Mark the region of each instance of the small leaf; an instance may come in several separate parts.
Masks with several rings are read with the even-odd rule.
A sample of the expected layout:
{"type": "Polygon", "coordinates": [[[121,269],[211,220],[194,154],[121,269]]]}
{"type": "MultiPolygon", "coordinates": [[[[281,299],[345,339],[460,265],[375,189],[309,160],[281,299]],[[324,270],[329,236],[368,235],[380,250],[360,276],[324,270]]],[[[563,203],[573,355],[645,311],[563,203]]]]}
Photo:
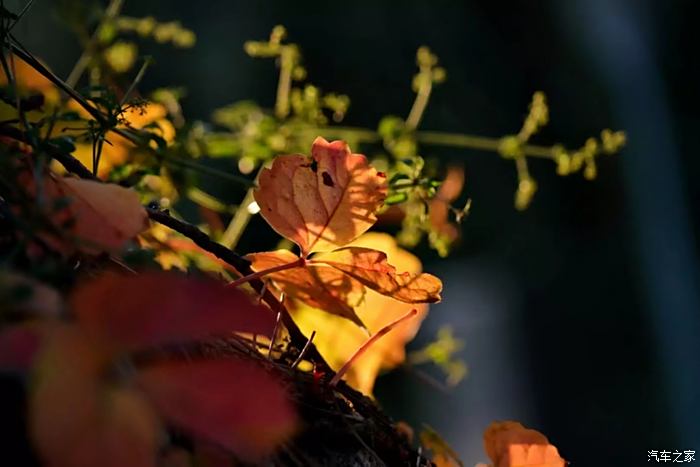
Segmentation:
{"type": "Polygon", "coordinates": [[[146,393],[153,404],[167,420],[194,435],[216,443],[230,450],[243,460],[256,461],[271,453],[281,443],[294,433],[296,425],[296,415],[280,384],[262,368],[241,360],[230,359],[218,361],[213,360],[197,361],[193,363],[177,362],[157,365],[138,372],[136,379],[138,384],[146,393]]]}
{"type": "Polygon", "coordinates": [[[274,326],[274,317],[268,308],[253,304],[242,291],[225,287],[217,281],[190,278],[174,274],[162,273],[144,273],[134,276],[121,276],[106,274],[95,280],[81,285],[72,294],[71,303],[79,324],[93,335],[107,337],[116,349],[135,350],[144,347],[199,339],[214,334],[222,335],[238,331],[270,335],[274,326]]]}
{"type": "Polygon", "coordinates": [[[386,196],[386,178],[370,166],[364,155],[352,154],[346,143],[340,141],[328,142],[319,136],[312,145],[312,160],[300,155],[289,155],[277,157],[270,169],[265,169],[260,176],[260,188],[255,191],[255,199],[261,209],[261,214],[278,233],[300,245],[303,258],[316,251],[327,251],[344,245],[353,240],[370,228],[376,221],[375,211],[380,207],[386,196]]]}
{"type": "Polygon", "coordinates": [[[385,253],[373,249],[357,247],[346,247],[331,252],[318,255],[311,262],[325,264],[339,270],[380,294],[408,303],[434,303],[439,301],[442,284],[438,278],[427,273],[415,274],[408,272],[397,273],[395,267],[389,264],[385,253]]]}
{"type": "Polygon", "coordinates": [[[547,438],[538,431],[526,428],[521,423],[510,421],[494,422],[484,431],[484,444],[486,452],[493,462],[495,467],[564,467],[567,463],[560,456],[556,447],[550,444],[547,438]]]}

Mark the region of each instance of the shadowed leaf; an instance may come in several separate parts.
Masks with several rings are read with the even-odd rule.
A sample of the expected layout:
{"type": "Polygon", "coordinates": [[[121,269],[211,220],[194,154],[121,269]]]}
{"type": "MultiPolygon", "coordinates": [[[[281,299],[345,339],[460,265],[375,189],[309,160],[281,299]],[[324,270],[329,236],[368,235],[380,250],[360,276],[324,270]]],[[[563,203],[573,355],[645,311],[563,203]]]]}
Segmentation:
{"type": "Polygon", "coordinates": [[[439,301],[442,284],[438,278],[427,273],[413,274],[407,271],[398,273],[395,267],[389,264],[385,253],[373,249],[358,247],[347,247],[316,256],[312,261],[316,263],[325,264],[342,272],[381,294],[408,303],[433,303],[439,301]]]}
{"type": "MultiPolygon", "coordinates": [[[[269,274],[265,276],[273,280],[276,288],[283,292],[293,307],[297,307],[299,302],[322,309],[329,313],[348,319],[358,325],[364,327],[363,323],[357,316],[353,308],[360,302],[364,295],[364,288],[361,283],[332,268],[299,267],[269,274]]],[[[290,263],[299,259],[292,253],[285,250],[271,252],[248,254],[246,258],[251,261],[251,267],[255,272],[290,263]]]]}

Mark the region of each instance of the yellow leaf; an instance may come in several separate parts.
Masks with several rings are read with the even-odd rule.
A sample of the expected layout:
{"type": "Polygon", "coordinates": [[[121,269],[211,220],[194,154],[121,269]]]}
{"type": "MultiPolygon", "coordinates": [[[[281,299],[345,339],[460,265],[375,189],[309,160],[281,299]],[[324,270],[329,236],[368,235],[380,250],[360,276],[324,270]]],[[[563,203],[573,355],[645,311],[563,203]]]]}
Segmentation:
{"type": "MultiPolygon", "coordinates": [[[[416,318],[403,322],[369,348],[346,373],[345,378],[349,384],[367,395],[371,395],[375,380],[380,371],[395,367],[405,361],[405,345],[414,337],[427,310],[427,305],[413,305],[400,302],[371,290],[367,290],[363,301],[355,308],[355,312],[372,335],[383,327],[416,308],[419,314],[416,318]]],[[[331,367],[337,371],[367,339],[367,333],[345,319],[309,306],[301,305],[291,310],[294,320],[308,337],[313,331],[317,332],[314,343],[331,367]]],[[[400,270],[419,275],[421,269],[420,260],[410,253],[398,247],[392,236],[379,233],[367,233],[356,240],[352,245],[367,248],[375,248],[385,252],[388,260],[400,270]]]]}
{"type": "MultiPolygon", "coordinates": [[[[44,97],[46,105],[54,106],[60,102],[60,94],[55,85],[23,60],[16,56],[12,56],[11,62],[8,56],[8,66],[14,65],[14,76],[16,84],[20,91],[31,91],[41,93],[44,97]]],[[[5,86],[9,83],[2,67],[0,67],[0,86],[5,86]]]]}
{"type": "Polygon", "coordinates": [[[271,168],[263,171],[259,180],[260,187],[254,195],[264,218],[279,234],[293,241],[300,246],[303,258],[316,251],[328,251],[347,244],[369,229],[376,221],[375,212],[382,204],[387,192],[385,176],[370,166],[364,155],[352,154],[346,142],[336,141],[330,143],[320,137],[313,142],[311,159],[301,155],[287,155],[276,158],[271,168]]]}
{"type": "Polygon", "coordinates": [[[560,456],[556,447],[550,444],[547,438],[539,432],[525,427],[521,423],[510,421],[494,422],[484,431],[484,441],[485,451],[492,461],[495,467],[564,467],[567,463],[560,456]]]}
{"type": "MultiPolygon", "coordinates": [[[[147,131],[161,137],[168,143],[173,142],[175,135],[175,128],[167,118],[167,110],[162,104],[149,103],[144,106],[126,110],[121,116],[124,122],[120,127],[124,128],[128,126],[134,129],[147,131]]],[[[129,160],[129,156],[134,147],[132,142],[113,132],[109,132],[102,147],[98,169],[98,175],[102,178],[108,175],[111,169],[118,165],[123,164],[129,160]]],[[[93,147],[92,142],[78,142],[73,155],[92,171],[93,165],[93,147]]],[[[74,110],[78,110],[84,118],[90,118],[83,109],[76,104],[74,110]]],[[[59,132],[64,129],[57,127],[59,132]]]]}

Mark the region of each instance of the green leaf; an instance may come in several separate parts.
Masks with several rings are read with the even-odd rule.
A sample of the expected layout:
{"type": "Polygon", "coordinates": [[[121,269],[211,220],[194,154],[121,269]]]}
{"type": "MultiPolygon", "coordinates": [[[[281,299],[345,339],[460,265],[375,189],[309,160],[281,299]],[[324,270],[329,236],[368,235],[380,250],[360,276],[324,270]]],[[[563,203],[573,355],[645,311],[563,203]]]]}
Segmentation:
{"type": "Polygon", "coordinates": [[[390,194],[385,200],[384,204],[389,206],[402,203],[402,202],[406,201],[408,197],[407,193],[403,192],[402,193],[398,193],[390,194]]]}

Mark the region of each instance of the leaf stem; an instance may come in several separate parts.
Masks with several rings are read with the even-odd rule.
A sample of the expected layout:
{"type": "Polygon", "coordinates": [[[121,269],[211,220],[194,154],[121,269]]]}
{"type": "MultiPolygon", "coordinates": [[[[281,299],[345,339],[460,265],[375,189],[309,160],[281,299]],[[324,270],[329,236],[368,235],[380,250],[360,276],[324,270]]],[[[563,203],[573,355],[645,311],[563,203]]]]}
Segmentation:
{"type": "MultiPolygon", "coordinates": [[[[416,131],[414,134],[417,142],[425,145],[461,148],[498,153],[502,138],[496,137],[488,137],[466,134],[435,131],[416,131]]],[[[314,127],[303,131],[328,138],[352,139],[364,143],[372,144],[381,142],[381,137],[376,131],[363,128],[346,126],[314,127]]],[[[521,146],[523,155],[530,157],[554,159],[553,147],[548,146],[525,144],[521,146]]]]}
{"type": "Polygon", "coordinates": [[[286,118],[289,113],[289,96],[291,88],[291,79],[292,71],[294,66],[293,53],[292,49],[288,46],[282,45],[280,48],[280,71],[275,106],[275,114],[277,118],[282,119],[286,118]]]}
{"type": "Polygon", "coordinates": [[[263,277],[270,274],[286,270],[302,267],[306,264],[306,259],[300,257],[295,261],[270,268],[249,274],[229,283],[227,287],[237,287],[245,283],[262,278],[263,277]]]}
{"type": "Polygon", "coordinates": [[[372,336],[363,344],[358,349],[340,369],[331,380],[328,384],[332,387],[335,387],[349,369],[362,354],[378,340],[398,325],[403,322],[417,315],[417,309],[412,309],[411,311],[385,326],[372,336]]]}
{"type": "Polygon", "coordinates": [[[127,90],[123,96],[120,102],[120,108],[126,104],[129,97],[134,90],[141,82],[146,71],[149,66],[153,61],[151,57],[147,57],[138,72],[136,76],[127,90]]]}
{"type": "MultiPolygon", "coordinates": [[[[421,80],[421,84],[417,92],[413,105],[405,122],[406,126],[409,130],[415,130],[418,126],[426,108],[432,91],[432,80],[428,75],[428,79],[421,80]]],[[[421,73],[430,73],[430,68],[426,71],[421,71],[421,73]]]]}
{"type": "Polygon", "coordinates": [[[93,54],[95,45],[98,40],[98,35],[102,27],[109,21],[115,18],[120,12],[123,6],[124,0],[111,0],[105,11],[102,20],[93,33],[87,44],[85,45],[84,50],[69,75],[66,79],[66,83],[71,87],[75,86],[85,70],[91,59],[93,54]]]}
{"type": "MultiPolygon", "coordinates": [[[[222,235],[220,242],[222,244],[229,248],[234,249],[248,224],[253,214],[249,211],[248,206],[254,202],[254,192],[255,186],[251,186],[247,191],[245,196],[235,212],[233,217],[222,235]]],[[[256,184],[264,167],[262,164],[255,178],[255,184],[256,184]]]]}
{"type": "Polygon", "coordinates": [[[312,342],[316,334],[316,333],[315,329],[309,337],[306,343],[302,349],[299,355],[292,364],[291,367],[293,369],[297,367],[299,363],[303,360],[303,358],[312,342]]]}

